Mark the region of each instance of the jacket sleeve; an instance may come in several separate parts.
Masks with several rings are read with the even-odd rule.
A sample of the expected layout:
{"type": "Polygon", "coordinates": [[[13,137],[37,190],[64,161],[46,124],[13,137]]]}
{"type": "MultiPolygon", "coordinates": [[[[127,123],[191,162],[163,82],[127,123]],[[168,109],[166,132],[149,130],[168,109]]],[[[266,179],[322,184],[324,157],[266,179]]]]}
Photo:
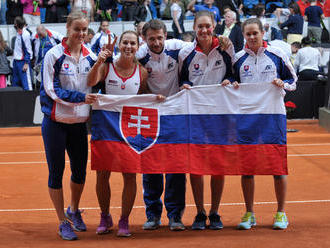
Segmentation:
{"type": "Polygon", "coordinates": [[[23,60],[27,63],[29,63],[31,60],[33,55],[32,46],[31,38],[28,32],[24,32],[22,35],[22,47],[24,54],[24,56],[23,60]]]}

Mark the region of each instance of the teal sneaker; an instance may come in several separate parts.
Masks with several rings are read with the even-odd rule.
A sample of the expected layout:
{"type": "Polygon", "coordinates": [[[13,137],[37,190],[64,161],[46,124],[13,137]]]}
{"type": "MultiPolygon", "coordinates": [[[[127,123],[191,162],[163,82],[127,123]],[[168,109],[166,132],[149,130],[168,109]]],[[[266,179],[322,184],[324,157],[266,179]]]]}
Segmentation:
{"type": "Polygon", "coordinates": [[[237,228],[241,230],[248,230],[252,228],[250,227],[256,226],[256,220],[255,216],[253,212],[246,212],[243,217],[242,216],[241,222],[238,226],[237,228]]]}
{"type": "Polygon", "coordinates": [[[281,230],[286,229],[289,223],[286,215],[284,212],[277,212],[274,218],[273,230],[274,229],[281,230]]]}

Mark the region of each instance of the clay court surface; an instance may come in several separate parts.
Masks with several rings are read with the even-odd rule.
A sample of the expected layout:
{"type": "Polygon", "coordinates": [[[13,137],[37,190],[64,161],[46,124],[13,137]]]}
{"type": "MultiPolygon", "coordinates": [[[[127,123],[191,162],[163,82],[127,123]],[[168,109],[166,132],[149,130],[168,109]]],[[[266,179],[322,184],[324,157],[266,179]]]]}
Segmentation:
{"type": "MultiPolygon", "coordinates": [[[[187,226],[188,230],[181,232],[170,232],[167,226],[168,221],[164,213],[162,217],[162,227],[155,231],[144,231],[141,227],[145,220],[144,207],[142,196],[141,175],[137,175],[138,183],[138,192],[134,208],[130,218],[131,229],[133,236],[129,238],[117,238],[115,234],[120,213],[122,178],[119,173],[113,173],[111,179],[112,194],[111,209],[115,224],[115,230],[108,235],[96,236],[95,231],[99,221],[99,213],[95,190],[95,172],[90,170],[90,162],[88,168],[86,185],[81,202],[81,207],[85,209],[83,216],[88,228],[87,232],[78,233],[79,241],[62,241],[57,234],[58,224],[57,219],[48,195],[47,180],[48,173],[40,131],[40,127],[24,128],[0,128],[0,247],[32,247],[36,248],[47,247],[148,247],[156,248],[161,247],[261,247],[316,247],[321,248],[330,246],[330,133],[319,127],[317,119],[307,121],[288,121],[288,128],[295,128],[300,130],[296,133],[288,133],[288,151],[289,183],[286,210],[290,223],[288,229],[284,231],[275,231],[271,228],[276,207],[272,176],[256,176],[255,210],[258,224],[256,228],[248,231],[239,231],[235,229],[244,211],[243,198],[240,187],[240,176],[227,176],[220,211],[225,228],[220,231],[191,231],[190,227],[196,212],[193,201],[189,180],[187,181],[186,208],[183,218],[183,223],[187,226]]],[[[64,178],[65,197],[67,206],[69,197],[69,164],[67,164],[66,174],[64,178]]],[[[210,203],[209,177],[206,175],[205,190],[205,202],[210,203]]]]}

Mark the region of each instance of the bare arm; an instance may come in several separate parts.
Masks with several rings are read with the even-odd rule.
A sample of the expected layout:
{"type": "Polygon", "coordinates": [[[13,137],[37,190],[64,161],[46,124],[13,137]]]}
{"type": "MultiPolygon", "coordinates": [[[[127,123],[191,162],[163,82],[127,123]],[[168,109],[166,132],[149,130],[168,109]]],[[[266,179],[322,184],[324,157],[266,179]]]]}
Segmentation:
{"type": "Polygon", "coordinates": [[[187,7],[187,9],[193,12],[195,11],[194,4],[195,6],[196,0],[191,0],[193,1],[190,1],[187,7]]]}
{"type": "Polygon", "coordinates": [[[151,93],[149,88],[147,84],[148,74],[147,70],[143,67],[140,64],[139,68],[140,66],[141,74],[141,78],[140,87],[138,93],[139,94],[146,94],[151,93]]]}
{"type": "Polygon", "coordinates": [[[106,66],[108,66],[108,64],[100,61],[101,60],[97,60],[97,61],[93,66],[89,73],[88,72],[87,81],[87,85],[91,87],[94,86],[100,81],[104,79],[106,72],[106,66]]]}

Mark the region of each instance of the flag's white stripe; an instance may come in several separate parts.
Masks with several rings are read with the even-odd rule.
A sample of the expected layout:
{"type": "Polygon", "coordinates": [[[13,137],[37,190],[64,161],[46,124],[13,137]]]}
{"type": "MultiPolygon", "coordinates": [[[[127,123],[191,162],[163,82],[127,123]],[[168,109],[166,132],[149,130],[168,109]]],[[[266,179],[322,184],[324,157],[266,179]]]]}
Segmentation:
{"type": "Polygon", "coordinates": [[[270,83],[250,83],[248,84],[242,84],[239,89],[235,89],[231,86],[225,87],[218,85],[197,86],[187,90],[181,91],[174,95],[169,97],[163,102],[157,102],[156,95],[139,95],[135,96],[113,95],[99,95],[97,100],[93,105],[93,110],[100,110],[120,112],[123,106],[132,106],[144,108],[157,108],[160,115],[188,115],[205,114],[209,115],[230,114],[278,114],[285,115],[285,109],[283,99],[283,92],[270,83]]]}
{"type": "MultiPolygon", "coordinates": [[[[33,209],[0,209],[0,212],[27,212],[46,211],[55,211],[55,209],[53,208],[37,208],[33,209]]],[[[328,200],[311,200],[291,201],[286,201],[286,204],[299,204],[320,203],[330,203],[330,199],[328,200]]],[[[239,202],[235,203],[222,203],[219,205],[224,206],[239,206],[244,205],[246,204],[242,202],[239,202]]],[[[268,205],[277,204],[277,202],[256,202],[253,204],[258,205],[268,205]]],[[[99,210],[99,207],[83,207],[80,209],[89,210],[99,210]]],[[[137,209],[143,209],[146,207],[144,206],[135,206],[132,208],[137,209]]],[[[121,206],[112,206],[109,208],[114,209],[121,209],[121,206]]],[[[186,207],[195,207],[195,204],[186,204],[186,207]]],[[[207,206],[211,206],[211,204],[204,204],[207,206]]]]}

